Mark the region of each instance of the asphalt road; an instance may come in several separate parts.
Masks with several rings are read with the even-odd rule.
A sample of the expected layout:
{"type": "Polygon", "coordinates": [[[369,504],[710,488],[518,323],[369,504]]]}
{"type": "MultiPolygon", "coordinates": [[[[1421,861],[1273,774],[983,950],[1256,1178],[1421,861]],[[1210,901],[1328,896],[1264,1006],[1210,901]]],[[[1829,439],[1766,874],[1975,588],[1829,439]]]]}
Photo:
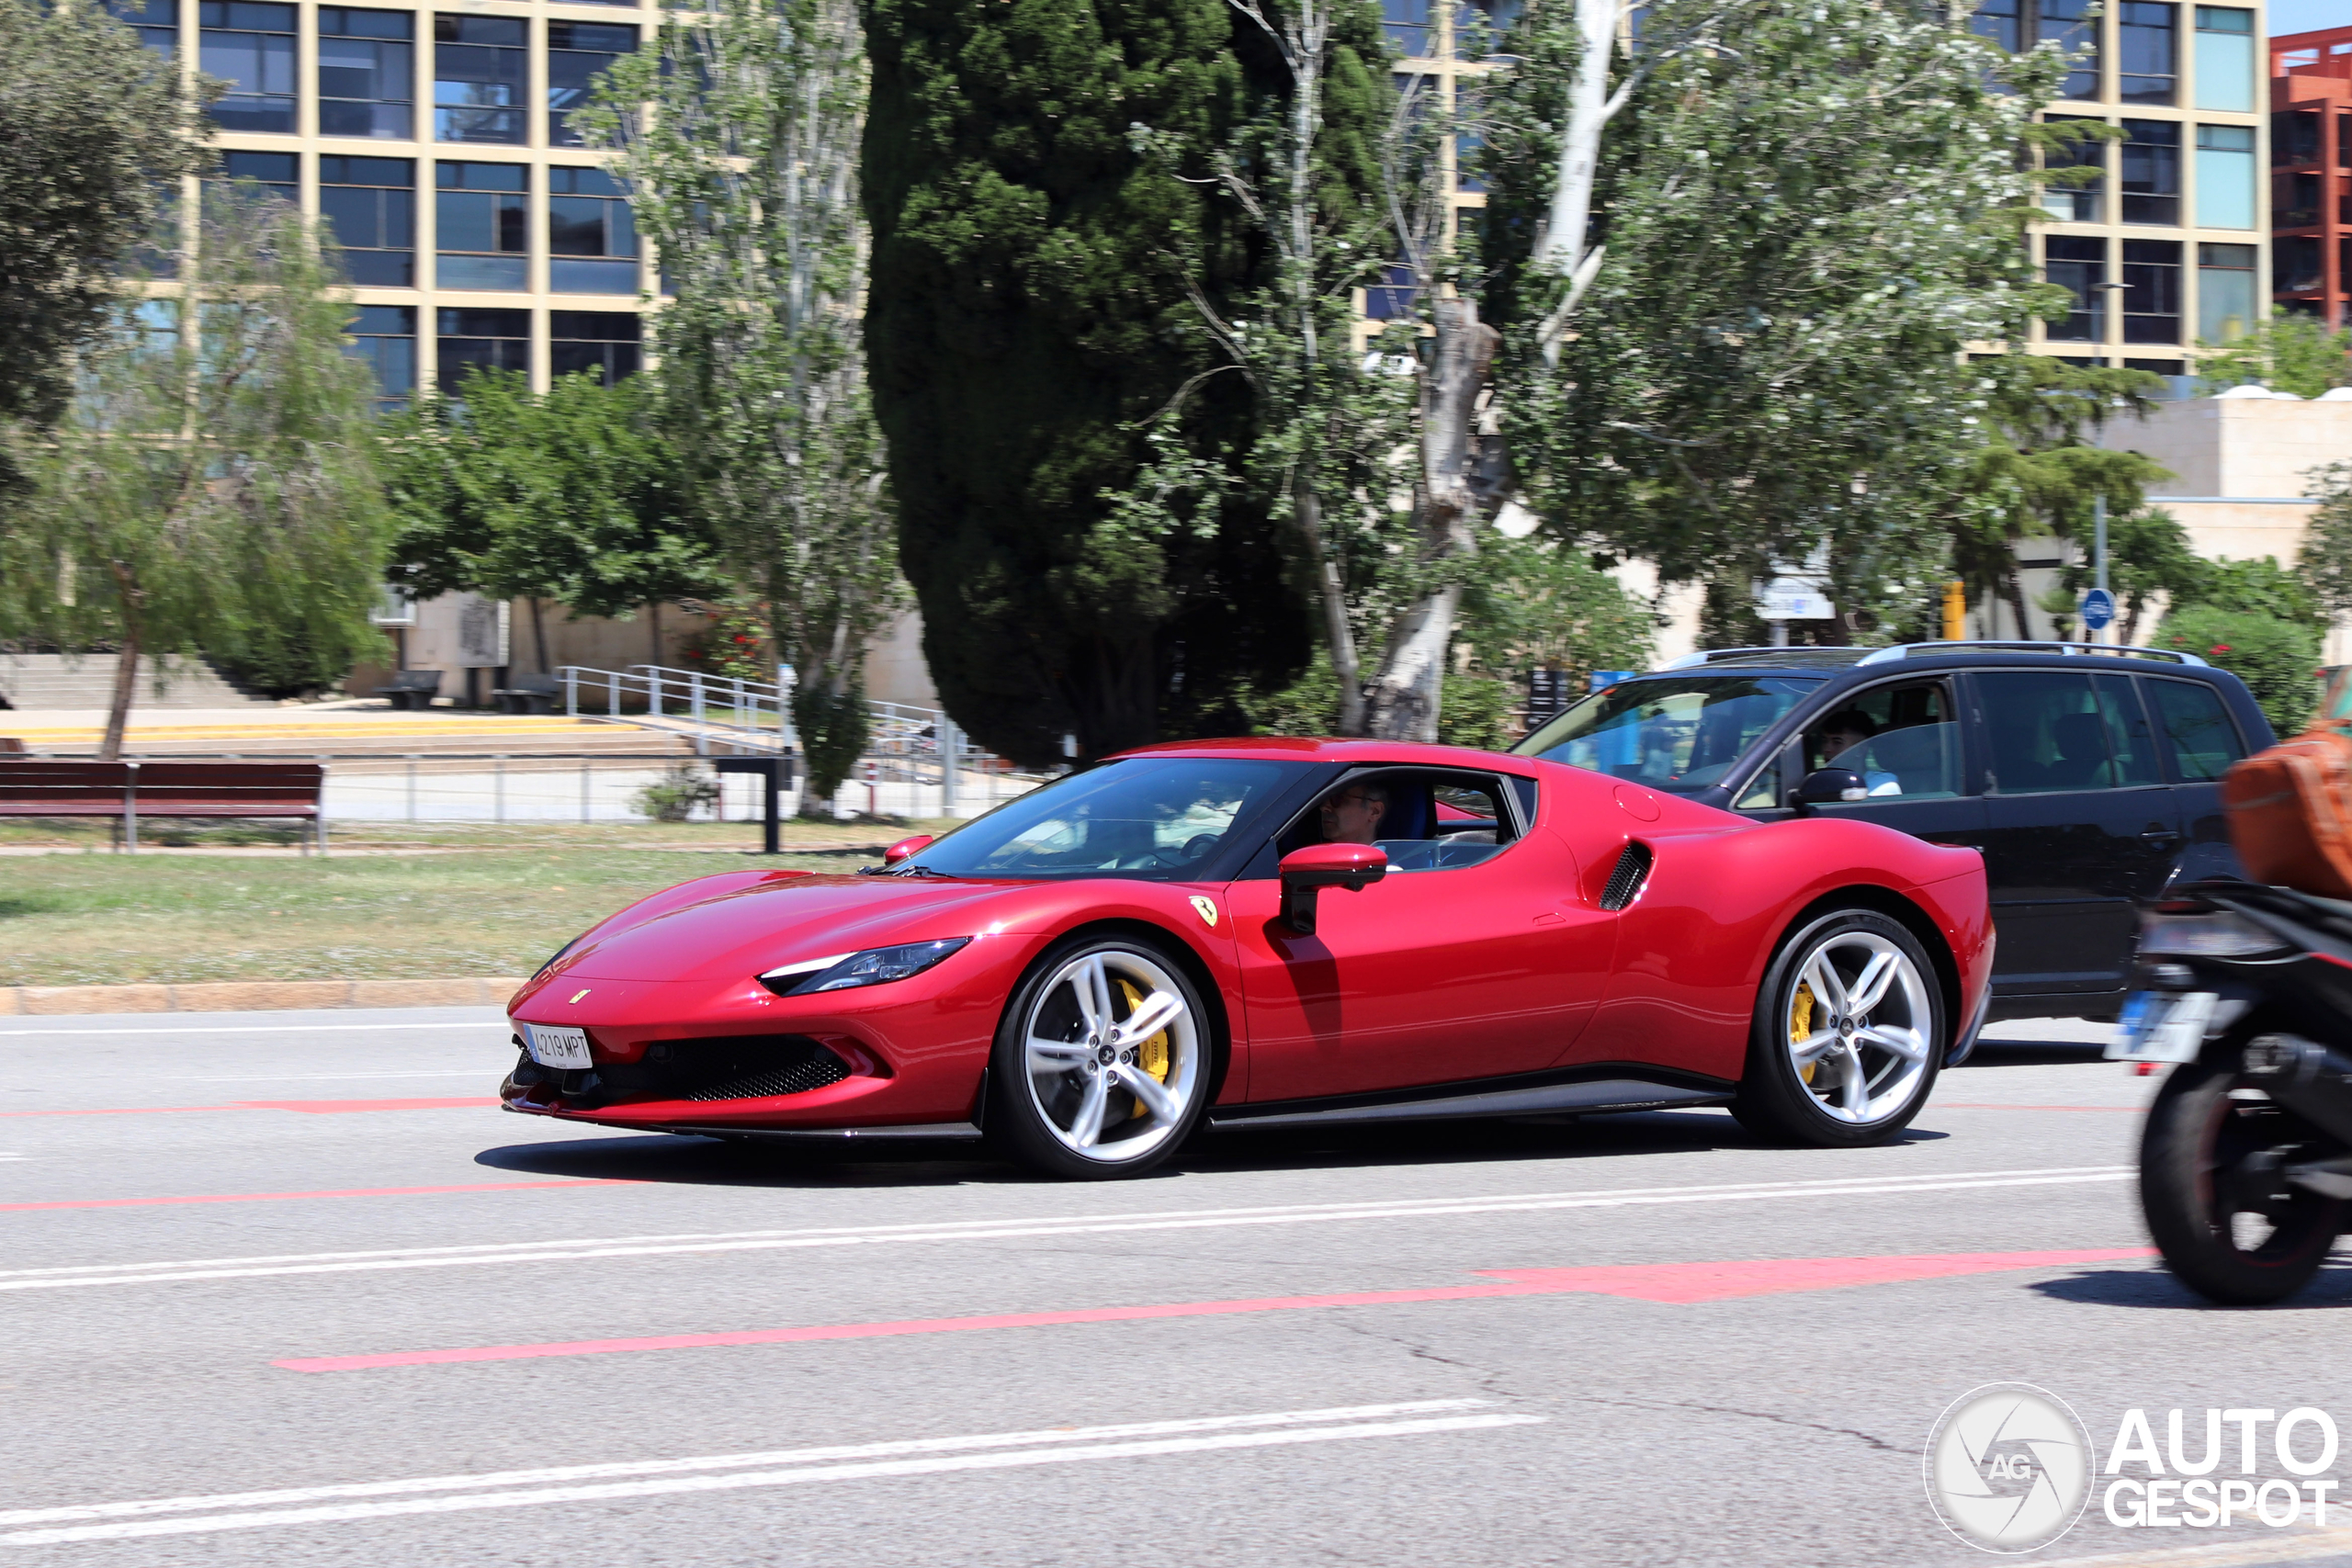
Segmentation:
{"type": "MultiPolygon", "coordinates": [[[[441,1010],[0,1021],[0,1564],[1342,1564],[1968,1563],[1985,1560],[1937,1522],[1920,1461],[1938,1414],[1978,1384],[2022,1380],[2064,1397],[2103,1452],[2129,1408],[2188,1408],[2194,1449],[2204,1407],[2326,1408],[2351,1427],[2352,1268],[2280,1310],[2207,1310],[2149,1261],[2129,1174],[2148,1081],[2071,1046],[1996,1045],[1948,1077],[1907,1139],[1838,1154],[1760,1147],[1721,1112],[1214,1138],[1162,1177],[1095,1186],[1047,1183],[950,1148],[818,1157],[560,1127],[497,1111],[488,1097],[512,1055],[494,1013],[441,1010]]],[[[2352,1562],[2351,1504],[2287,1528],[2118,1529],[2097,1503],[2040,1561],[2352,1562]]],[[[2330,1476],[2352,1482],[2352,1432],[2330,1476]]]]}

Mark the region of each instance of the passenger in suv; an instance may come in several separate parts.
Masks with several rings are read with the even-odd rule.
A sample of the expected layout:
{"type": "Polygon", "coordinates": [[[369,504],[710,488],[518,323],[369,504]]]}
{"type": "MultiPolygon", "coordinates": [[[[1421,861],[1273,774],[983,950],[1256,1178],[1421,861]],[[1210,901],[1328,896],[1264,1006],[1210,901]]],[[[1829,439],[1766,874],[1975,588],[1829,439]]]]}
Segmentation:
{"type": "Polygon", "coordinates": [[[1990,1018],[2114,1015],[2125,996],[2138,926],[2134,904],[2174,881],[2238,871],[2221,813],[2219,780],[2231,763],[2275,739],[2253,697],[2237,677],[2172,650],[2064,643],[1933,642],[1883,649],[1745,649],[1703,652],[1596,692],[1513,749],[1638,782],[1767,821],[1804,813],[1858,817],[1937,841],[1978,846],[1984,854],[1998,941],[1990,1018]]]}

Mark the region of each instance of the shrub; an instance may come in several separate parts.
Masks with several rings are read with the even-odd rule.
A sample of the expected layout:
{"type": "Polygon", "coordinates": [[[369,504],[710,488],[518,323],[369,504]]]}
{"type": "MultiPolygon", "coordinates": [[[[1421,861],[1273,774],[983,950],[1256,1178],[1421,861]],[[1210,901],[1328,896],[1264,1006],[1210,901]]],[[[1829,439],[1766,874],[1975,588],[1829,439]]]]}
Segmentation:
{"type": "Polygon", "coordinates": [[[662,780],[637,792],[632,803],[635,810],[654,821],[681,822],[690,820],[697,808],[714,807],[720,797],[720,785],[716,777],[705,773],[693,762],[673,763],[662,780]]]}
{"type": "Polygon", "coordinates": [[[2157,630],[2154,646],[2192,653],[2239,676],[2246,683],[2276,732],[2283,737],[2298,732],[2308,719],[2319,695],[2315,673],[2322,652],[2322,634],[2314,627],[2260,612],[2232,610],[2206,604],[2191,604],[2170,613],[2157,630]]]}

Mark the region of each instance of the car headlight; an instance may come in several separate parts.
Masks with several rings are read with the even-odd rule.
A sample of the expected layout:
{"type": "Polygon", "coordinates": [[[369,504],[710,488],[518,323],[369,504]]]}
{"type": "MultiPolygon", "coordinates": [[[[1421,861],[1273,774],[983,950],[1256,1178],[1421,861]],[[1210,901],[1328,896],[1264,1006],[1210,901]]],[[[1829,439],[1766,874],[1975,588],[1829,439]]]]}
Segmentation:
{"type": "Polygon", "coordinates": [[[867,987],[908,978],[931,968],[966,945],[972,939],[966,937],[892,946],[803,961],[765,972],[758,978],[779,996],[803,995],[867,987]]]}
{"type": "Polygon", "coordinates": [[[2226,958],[2249,956],[2285,950],[2287,942],[2235,913],[2218,911],[2199,914],[2156,914],[2144,918],[2139,952],[2143,956],[2171,955],[2226,958]]]}

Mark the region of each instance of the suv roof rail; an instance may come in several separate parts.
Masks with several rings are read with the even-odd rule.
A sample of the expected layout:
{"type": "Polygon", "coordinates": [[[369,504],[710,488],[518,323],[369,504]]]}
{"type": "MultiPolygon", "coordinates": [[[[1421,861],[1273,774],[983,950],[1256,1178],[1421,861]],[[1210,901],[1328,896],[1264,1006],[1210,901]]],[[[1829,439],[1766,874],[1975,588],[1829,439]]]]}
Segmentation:
{"type": "Polygon", "coordinates": [[[2208,660],[2186,651],[2135,645],[2090,644],[2062,641],[1980,639],[1958,639],[1895,645],[1871,651],[1857,662],[1864,665],[1967,649],[2083,656],[2131,656],[2166,660],[2185,665],[2205,667],[2208,660]]]}
{"type": "Polygon", "coordinates": [[[1660,670],[1673,670],[1704,664],[1713,660],[1739,657],[1781,655],[1800,659],[1814,656],[1860,651],[1808,645],[1796,648],[1748,647],[1701,649],[1679,657],[1661,666],[1660,670]]]}

